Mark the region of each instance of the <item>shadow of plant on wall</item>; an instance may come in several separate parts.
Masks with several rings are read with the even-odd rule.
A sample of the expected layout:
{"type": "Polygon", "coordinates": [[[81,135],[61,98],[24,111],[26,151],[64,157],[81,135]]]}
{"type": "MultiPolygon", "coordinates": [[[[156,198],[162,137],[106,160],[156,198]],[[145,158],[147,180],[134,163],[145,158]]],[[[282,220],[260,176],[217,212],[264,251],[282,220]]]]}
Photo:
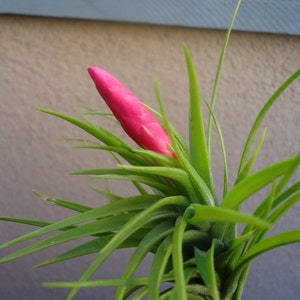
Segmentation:
{"type": "Polygon", "coordinates": [[[5,263],[45,249],[85,237],[91,237],[91,240],[47,260],[35,267],[41,267],[89,254],[96,253],[96,258],[87,268],[77,282],[59,282],[45,283],[46,287],[72,288],[67,299],[72,299],[81,288],[116,286],[115,299],[141,299],[146,296],[150,299],[240,299],[252,261],[258,256],[274,248],[300,241],[300,229],[266,237],[270,230],[300,198],[300,182],[293,178],[300,163],[300,153],[256,172],[252,171],[264,141],[266,130],[262,130],[261,136],[256,146],[255,141],[263,120],[272,106],[282,94],[300,75],[300,69],[296,70],[275,92],[260,111],[247,137],[233,187],[229,188],[226,152],[220,125],[214,111],[222,65],[233,24],[240,5],[239,1],[227,33],[220,57],[211,100],[207,100],[199,91],[197,75],[191,55],[186,45],[183,46],[189,80],[189,143],[185,142],[168,119],[158,84],[154,85],[160,109],[159,113],[142,103],[139,99],[112,75],[99,67],[89,67],[89,73],[102,97],[113,113],[101,112],[88,107],[83,120],[42,108],[38,110],[72,123],[91,135],[92,139],[75,139],[81,143],[78,147],[110,152],[116,160],[116,168],[82,170],[72,174],[87,175],[94,179],[109,180],[124,180],[135,187],[136,195],[128,197],[112,193],[109,188],[104,190],[92,185],[95,191],[108,200],[106,205],[94,208],[41,194],[36,192],[37,196],[56,205],[78,212],[78,214],[54,223],[1,216],[0,220],[33,225],[41,228],[1,245],[1,249],[39,237],[43,239],[1,258],[0,263],[5,263]],[[135,248],[133,253],[120,279],[89,280],[110,255],[121,248],[135,248]],[[213,127],[218,133],[224,165],[223,196],[217,195],[213,177],[211,152],[213,127]],[[87,115],[114,118],[138,147],[133,148],[115,134],[88,118],[87,115]],[[261,202],[252,215],[240,211],[242,204],[267,186],[271,187],[269,193],[261,202]],[[153,255],[150,271],[147,277],[136,277],[135,273],[149,252],[153,255]],[[208,123],[203,120],[203,105],[209,110],[208,123]],[[50,237],[43,236],[56,231],[60,232],[50,237]],[[167,289],[162,288],[164,282],[170,283],[167,289]],[[237,225],[242,224],[242,229],[238,234],[237,225]]]}

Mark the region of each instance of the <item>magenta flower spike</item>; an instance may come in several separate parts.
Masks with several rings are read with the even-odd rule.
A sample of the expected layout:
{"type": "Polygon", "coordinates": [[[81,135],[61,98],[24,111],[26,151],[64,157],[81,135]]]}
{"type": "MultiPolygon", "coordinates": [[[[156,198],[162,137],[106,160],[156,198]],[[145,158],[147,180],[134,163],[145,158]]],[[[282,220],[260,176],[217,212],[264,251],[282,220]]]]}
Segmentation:
{"type": "Polygon", "coordinates": [[[138,145],[147,150],[151,150],[164,155],[176,158],[176,156],[171,148],[171,141],[169,136],[165,129],[160,124],[153,114],[149,111],[133,93],[113,76],[103,69],[96,67],[89,67],[88,71],[94,82],[98,91],[124,130],[138,145]]]}

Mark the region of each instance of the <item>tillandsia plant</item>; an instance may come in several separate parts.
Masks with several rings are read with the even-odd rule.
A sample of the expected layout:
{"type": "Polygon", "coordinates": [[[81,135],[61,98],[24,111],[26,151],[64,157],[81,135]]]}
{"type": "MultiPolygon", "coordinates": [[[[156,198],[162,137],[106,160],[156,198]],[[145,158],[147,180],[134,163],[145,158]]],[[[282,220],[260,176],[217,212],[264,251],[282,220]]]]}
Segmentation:
{"type": "MultiPolygon", "coordinates": [[[[96,258],[87,268],[77,282],[60,282],[44,283],[48,287],[72,288],[67,299],[73,299],[81,288],[96,287],[116,287],[115,299],[186,299],[211,299],[215,300],[240,299],[251,263],[256,257],[274,248],[300,241],[300,229],[266,237],[270,230],[278,221],[300,198],[300,181],[295,180],[294,175],[300,163],[300,154],[255,172],[251,171],[264,141],[265,131],[261,135],[258,145],[251,150],[263,119],[282,93],[300,76],[300,69],[291,75],[277,90],[266,103],[258,115],[246,140],[233,188],[228,188],[228,181],[226,153],[220,126],[214,112],[221,69],[232,26],[239,6],[239,2],[225,39],[217,71],[211,103],[200,94],[196,71],[188,48],[183,45],[189,79],[190,100],[189,121],[189,145],[185,142],[167,118],[160,91],[156,82],[155,87],[160,109],[158,113],[144,104],[112,75],[99,67],[90,67],[89,72],[98,90],[120,125],[139,147],[132,147],[112,132],[88,119],[81,120],[56,112],[41,108],[36,108],[42,112],[58,117],[79,127],[91,135],[94,139],[77,147],[97,149],[111,153],[116,160],[116,168],[107,168],[79,171],[74,174],[89,175],[94,179],[115,180],[126,180],[135,187],[136,195],[124,197],[94,186],[92,187],[109,201],[106,205],[94,208],[36,193],[40,198],[77,212],[74,216],[53,223],[1,216],[2,220],[34,225],[41,228],[3,244],[3,248],[39,237],[45,238],[1,258],[0,263],[6,263],[44,249],[89,236],[91,240],[40,263],[37,267],[45,266],[96,252],[96,258]],[[92,276],[111,255],[120,248],[135,248],[120,279],[91,280],[92,276]],[[211,138],[213,124],[219,136],[224,164],[224,187],[222,196],[217,196],[212,173],[211,138]],[[242,203],[269,185],[270,191],[251,215],[241,211],[242,203]],[[153,257],[149,273],[147,277],[136,277],[136,271],[149,253],[153,257]],[[208,108],[209,118],[206,126],[202,113],[204,104],[208,108]],[[60,232],[50,237],[43,236],[56,231],[60,232]],[[237,230],[238,224],[242,224],[242,230],[237,230]]],[[[88,113],[101,117],[108,114],[89,109],[88,113]]]]}

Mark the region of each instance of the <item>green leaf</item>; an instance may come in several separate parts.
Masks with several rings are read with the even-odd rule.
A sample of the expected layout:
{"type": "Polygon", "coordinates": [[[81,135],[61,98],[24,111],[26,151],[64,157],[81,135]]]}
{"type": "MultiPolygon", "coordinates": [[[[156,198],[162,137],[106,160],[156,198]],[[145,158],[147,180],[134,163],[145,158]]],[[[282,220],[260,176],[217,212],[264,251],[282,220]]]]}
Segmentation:
{"type": "Polygon", "coordinates": [[[83,130],[87,132],[101,141],[105,144],[111,146],[122,147],[129,148],[126,143],[115,136],[109,131],[99,126],[97,126],[93,123],[94,127],[81,121],[60,113],[46,109],[42,108],[36,108],[36,110],[55,116],[73,124],[77,126],[83,130]]]}
{"type": "Polygon", "coordinates": [[[153,258],[151,267],[149,275],[148,286],[148,299],[155,300],[159,300],[160,291],[161,285],[163,281],[162,279],[165,272],[166,267],[172,252],[172,234],[169,234],[163,241],[158,248],[153,258]]]}
{"type": "Polygon", "coordinates": [[[184,232],[187,225],[187,220],[191,218],[194,213],[194,208],[188,207],[185,212],[183,217],[180,216],[177,220],[176,223],[173,235],[172,247],[173,251],[172,255],[172,259],[174,271],[175,283],[174,289],[175,299],[182,300],[187,299],[186,290],[186,283],[184,271],[183,248],[183,242],[184,232]]]}
{"type": "MultiPolygon", "coordinates": [[[[35,268],[57,263],[63,261],[90,254],[97,253],[114,237],[116,233],[111,233],[109,234],[102,234],[101,237],[88,242],[82,244],[69,250],[47,260],[35,266],[35,268]]],[[[119,248],[126,248],[137,247],[140,241],[149,231],[149,229],[143,229],[138,231],[132,236],[122,243],[119,248]]]]}
{"type": "MultiPolygon", "coordinates": [[[[49,225],[45,227],[34,231],[1,245],[0,249],[20,243],[52,232],[56,230],[61,230],[70,226],[93,220],[98,218],[102,218],[116,214],[124,212],[128,212],[132,210],[142,210],[150,206],[154,202],[160,199],[160,196],[152,195],[144,196],[138,196],[126,198],[121,201],[111,203],[88,211],[57,222],[49,225]]],[[[0,264],[2,261],[0,259],[0,264]]]]}
{"type": "MultiPolygon", "coordinates": [[[[122,279],[126,281],[133,276],[133,275],[144,258],[158,242],[166,237],[173,230],[174,222],[170,221],[171,220],[166,220],[156,226],[145,235],[141,240],[135,251],[131,257],[125,269],[123,274],[122,279]]],[[[121,286],[117,291],[115,299],[125,299],[126,286],[121,286]]]]}
{"type": "Polygon", "coordinates": [[[216,205],[216,200],[211,191],[203,179],[195,169],[190,160],[190,155],[185,150],[186,147],[184,146],[181,147],[180,143],[177,143],[177,137],[176,130],[174,130],[167,117],[166,114],[163,102],[157,82],[156,81],[155,88],[157,97],[161,112],[163,120],[165,124],[166,129],[171,139],[173,147],[179,163],[182,168],[189,176],[192,182],[195,189],[197,195],[191,200],[191,202],[200,203],[205,203],[212,206],[216,205]]]}
{"type": "Polygon", "coordinates": [[[112,193],[110,191],[102,189],[94,185],[90,184],[89,185],[92,189],[98,193],[103,196],[111,202],[118,201],[122,200],[123,198],[122,197],[112,193]]]}
{"type": "MultiPolygon", "coordinates": [[[[159,212],[159,210],[166,206],[175,205],[184,206],[188,205],[186,198],[181,196],[170,196],[162,199],[143,211],[138,214],[130,220],[106,246],[102,249],[97,257],[88,268],[78,281],[82,282],[87,281],[97,270],[116,248],[130,236],[140,228],[146,224],[156,219],[169,218],[177,216],[178,214],[171,212],[159,212]],[[150,215],[153,213],[153,216],[150,215]]],[[[67,299],[70,300],[78,293],[79,289],[75,288],[70,293],[67,299]]]]}
{"type": "Polygon", "coordinates": [[[248,161],[241,170],[238,175],[238,177],[235,184],[236,184],[247,177],[248,177],[252,169],[260,151],[263,144],[266,133],[266,127],[263,132],[260,140],[257,146],[252,155],[249,159],[248,161]]]}
{"type": "Polygon", "coordinates": [[[262,109],[258,115],[251,129],[246,141],[241,159],[238,174],[238,179],[240,173],[244,167],[246,163],[249,152],[256,134],[263,120],[270,109],[276,101],[282,94],[300,75],[300,69],[299,69],[293,73],[277,90],[267,102],[262,109]]]}
{"type": "Polygon", "coordinates": [[[142,163],[136,155],[132,153],[131,149],[128,144],[108,130],[93,122],[88,119],[89,124],[81,121],[74,118],[57,112],[42,108],[36,108],[36,110],[55,116],[64,120],[80,128],[93,136],[108,146],[114,147],[123,158],[129,162],[134,163],[138,162],[138,164],[142,163]],[[121,150],[117,150],[118,147],[121,150]]]}
{"type": "MultiPolygon", "coordinates": [[[[164,212],[156,212],[151,215],[148,210],[145,215],[141,213],[130,220],[114,237],[99,253],[97,257],[88,268],[78,281],[80,282],[84,282],[88,280],[107,259],[129,236],[133,234],[139,229],[149,223],[152,223],[157,220],[161,220],[171,218],[175,218],[178,214],[171,212],[166,211],[164,212]]],[[[78,288],[74,288],[70,293],[67,299],[72,299],[77,294],[79,290],[78,288]]]]}
{"type": "Polygon", "coordinates": [[[2,221],[6,221],[10,222],[23,224],[35,226],[40,227],[45,227],[53,223],[41,221],[39,220],[27,219],[12,217],[4,216],[0,216],[0,220],[2,221]]]}
{"type": "Polygon", "coordinates": [[[221,127],[215,114],[205,97],[203,97],[203,99],[210,113],[210,117],[212,118],[217,131],[218,136],[221,148],[222,155],[223,161],[223,184],[224,182],[223,189],[223,197],[227,194],[228,188],[228,173],[227,158],[225,145],[222,132],[221,127]]]}
{"type": "Polygon", "coordinates": [[[189,129],[190,151],[193,165],[206,184],[209,188],[212,193],[216,192],[213,185],[212,172],[210,162],[210,158],[208,153],[207,146],[204,123],[203,121],[200,92],[199,91],[197,75],[191,56],[185,44],[184,47],[183,45],[188,70],[189,80],[190,101],[189,120],[189,129]]]}
{"type": "MultiPolygon", "coordinates": [[[[267,196],[261,203],[258,207],[253,214],[254,215],[258,217],[263,217],[267,216],[265,211],[269,211],[269,202],[271,202],[270,204],[272,205],[271,210],[277,210],[278,206],[282,205],[286,206],[285,202],[289,202],[291,200],[288,200],[291,196],[299,191],[300,191],[300,181],[297,182],[281,193],[281,194],[277,195],[277,190],[279,192],[280,192],[282,187],[282,182],[287,183],[286,181],[286,177],[289,177],[291,171],[295,171],[294,168],[296,166],[292,166],[292,167],[289,172],[286,173],[281,180],[278,188],[277,184],[275,188],[276,190],[276,197],[273,201],[269,201],[270,195],[267,196]]],[[[245,233],[252,230],[251,226],[246,226],[243,231],[243,233],[245,233]]],[[[283,208],[278,208],[281,209],[283,208]]]]}
{"type": "Polygon", "coordinates": [[[131,278],[127,281],[125,281],[121,279],[117,279],[97,280],[81,282],[50,282],[44,283],[45,288],[46,287],[65,288],[73,288],[78,289],[82,288],[99,287],[108,287],[121,286],[125,284],[132,285],[136,285],[138,286],[147,284],[148,280],[148,277],[143,277],[141,278],[131,278]]]}
{"type": "Polygon", "coordinates": [[[61,199],[50,197],[47,196],[35,191],[34,194],[40,198],[49,202],[65,208],[79,212],[85,212],[92,209],[92,208],[79,204],[61,199]]]}
{"type": "Polygon", "coordinates": [[[300,155],[297,156],[283,161],[282,161],[266,168],[248,177],[240,182],[230,191],[228,193],[225,197],[222,202],[222,207],[233,208],[237,208],[246,200],[251,196],[263,188],[267,185],[271,183],[277,178],[283,175],[287,172],[294,166],[298,166],[300,163],[300,155]]]}
{"type": "Polygon", "coordinates": [[[175,195],[177,194],[175,190],[170,186],[172,185],[167,185],[163,183],[156,179],[152,178],[149,176],[134,175],[134,174],[130,175],[106,174],[102,174],[104,175],[99,175],[91,176],[92,179],[100,179],[121,180],[130,181],[134,184],[136,182],[144,184],[156,190],[156,191],[160,191],[163,195],[167,196],[168,195],[175,195]]]}
{"type": "Polygon", "coordinates": [[[197,267],[201,277],[204,282],[206,287],[208,288],[214,300],[220,300],[220,297],[218,289],[217,279],[217,275],[215,270],[214,253],[217,240],[214,240],[212,244],[210,249],[207,251],[203,251],[197,248],[195,248],[195,258],[197,267]]]}
{"type": "MultiPolygon", "coordinates": [[[[284,202],[279,208],[274,211],[272,215],[267,218],[267,221],[274,225],[280,220],[283,215],[297,203],[300,199],[300,192],[298,192],[284,202]]],[[[269,231],[269,229],[266,229],[262,230],[258,233],[256,235],[252,242],[252,244],[254,244],[261,240],[269,231]]]]}
{"type": "Polygon", "coordinates": [[[178,162],[174,158],[158,153],[154,152],[154,151],[137,148],[132,150],[134,151],[132,152],[136,153],[144,158],[146,164],[150,166],[156,166],[154,165],[161,166],[174,167],[178,167],[178,162]]]}
{"type": "Polygon", "coordinates": [[[257,227],[266,228],[270,227],[271,224],[257,217],[240,212],[232,209],[220,207],[213,207],[204,205],[196,204],[191,204],[191,206],[195,211],[194,216],[188,220],[188,224],[189,223],[195,226],[199,225],[199,223],[207,221],[210,222],[238,223],[250,224],[257,227]]]}
{"type": "Polygon", "coordinates": [[[181,161],[183,157],[185,157],[189,155],[186,148],[185,144],[180,137],[180,136],[176,130],[172,125],[168,119],[166,113],[163,100],[161,94],[159,87],[157,82],[155,80],[154,85],[157,99],[160,109],[161,113],[161,117],[163,121],[163,124],[171,140],[172,144],[172,149],[174,152],[178,160],[181,161]]]}
{"type": "MultiPolygon", "coordinates": [[[[227,30],[220,56],[217,68],[214,84],[211,103],[210,107],[211,107],[212,111],[214,111],[218,90],[221,73],[224,60],[229,40],[233,26],[234,23],[242,1],[243,0],[239,0],[236,6],[229,26],[227,30]]],[[[211,131],[212,125],[212,114],[209,115],[208,128],[208,132],[207,136],[208,144],[208,149],[209,157],[211,154],[211,148],[212,146],[211,139],[212,129],[211,131]]]]}
{"type": "MultiPolygon", "coordinates": [[[[292,195],[300,191],[300,181],[298,181],[283,192],[279,195],[277,197],[272,203],[272,209],[274,209],[283,203],[292,195]]],[[[257,215],[261,214],[260,213],[257,209],[257,215]]]]}
{"type": "Polygon", "coordinates": [[[110,232],[116,230],[120,230],[125,223],[132,218],[134,214],[128,214],[120,215],[112,217],[109,217],[93,222],[74,228],[62,233],[50,237],[26,247],[6,256],[0,260],[0,263],[11,261],[42,250],[51,247],[55,246],[77,239],[96,234],[110,232]]]}
{"type": "Polygon", "coordinates": [[[34,267],[37,268],[45,266],[74,258],[99,252],[111,239],[114,235],[113,233],[82,244],[69,250],[40,263],[39,264],[34,267]]]}
{"type": "MultiPolygon", "coordinates": [[[[137,175],[143,176],[143,174],[146,174],[160,176],[171,179],[175,181],[175,188],[177,189],[177,193],[181,193],[179,192],[184,189],[185,191],[190,197],[192,199],[196,197],[196,194],[193,185],[192,185],[189,177],[185,171],[179,168],[163,167],[159,167],[151,166],[153,167],[148,167],[125,165],[120,165],[120,167],[127,171],[131,171],[136,172],[137,175]]],[[[173,182],[169,181],[167,183],[172,186],[173,182]]]]}
{"type": "Polygon", "coordinates": [[[286,232],[279,234],[278,234],[249,247],[249,248],[240,259],[238,268],[252,260],[256,257],[266,252],[278,247],[294,243],[296,243],[300,242],[300,230],[295,230],[287,232],[286,232]]]}
{"type": "Polygon", "coordinates": [[[83,170],[70,173],[73,175],[92,175],[91,178],[94,179],[103,179],[118,180],[122,180],[142,183],[148,185],[148,186],[160,191],[166,195],[175,195],[176,193],[171,184],[167,184],[160,179],[160,180],[156,176],[136,174],[136,172],[130,172],[129,170],[121,169],[93,169],[89,170],[83,170]]]}

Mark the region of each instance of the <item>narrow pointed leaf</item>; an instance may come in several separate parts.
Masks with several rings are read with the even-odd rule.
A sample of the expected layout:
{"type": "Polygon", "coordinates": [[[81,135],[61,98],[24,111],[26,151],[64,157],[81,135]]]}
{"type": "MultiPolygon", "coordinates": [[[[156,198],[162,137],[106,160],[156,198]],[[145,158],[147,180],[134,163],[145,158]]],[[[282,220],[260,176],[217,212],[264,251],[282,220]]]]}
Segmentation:
{"type": "Polygon", "coordinates": [[[286,245],[300,242],[300,230],[294,230],[292,231],[286,232],[279,234],[278,234],[260,242],[250,247],[246,252],[241,258],[239,264],[243,265],[252,260],[256,257],[266,252],[278,247],[286,245]]]}
{"type": "Polygon", "coordinates": [[[36,108],[36,110],[55,116],[73,124],[77,126],[83,130],[87,132],[101,141],[107,145],[112,146],[122,147],[129,148],[125,142],[115,136],[110,132],[103,128],[98,125],[96,129],[96,125],[92,126],[88,124],[74,118],[57,112],[42,108],[36,108]]]}
{"type": "Polygon", "coordinates": [[[280,162],[266,168],[248,177],[240,182],[230,191],[228,193],[225,197],[222,202],[222,207],[234,208],[238,207],[246,200],[251,196],[263,188],[267,185],[271,183],[277,178],[283,175],[296,165],[299,166],[300,162],[300,155],[280,162]]]}
{"type": "Polygon", "coordinates": [[[102,189],[94,185],[90,184],[89,185],[92,189],[98,193],[103,196],[111,202],[118,201],[124,198],[122,198],[122,197],[112,193],[107,190],[102,189]]]}
{"type": "Polygon", "coordinates": [[[192,204],[191,206],[195,211],[194,216],[188,220],[189,223],[196,226],[201,222],[206,222],[204,221],[213,222],[239,223],[250,224],[257,227],[266,228],[270,227],[271,224],[257,217],[250,215],[231,209],[219,207],[213,207],[204,205],[196,204],[192,204]]]}
{"type": "Polygon", "coordinates": [[[148,207],[155,201],[160,199],[160,196],[152,195],[146,196],[142,196],[130,197],[121,201],[108,204],[71,217],[55,223],[49,225],[45,227],[34,231],[4,244],[0,245],[0,249],[20,243],[25,241],[31,239],[50,233],[56,230],[60,230],[67,227],[89,221],[99,218],[103,218],[115,214],[135,210],[144,209],[148,207]]]}
{"type": "Polygon", "coordinates": [[[132,214],[126,214],[117,216],[113,218],[106,218],[93,222],[83,225],[51,237],[45,239],[34,244],[21,249],[6,256],[0,260],[0,263],[11,261],[16,259],[42,250],[51,247],[55,246],[77,239],[96,234],[118,230],[131,218],[132,218],[132,214]]]}
{"type": "MultiPolygon", "coordinates": [[[[147,254],[153,247],[155,245],[162,239],[166,236],[173,230],[174,222],[168,220],[159,224],[151,230],[148,233],[140,242],[130,260],[127,265],[122,277],[125,281],[132,277],[140,264],[144,258],[147,254]]],[[[116,299],[124,299],[126,288],[126,286],[121,286],[117,291],[116,295],[116,299]]]]}
{"type": "MultiPolygon", "coordinates": [[[[82,244],[65,252],[60,254],[45,261],[35,266],[37,268],[51,264],[54,264],[63,261],[90,254],[97,253],[114,237],[116,233],[111,233],[109,234],[105,234],[99,238],[93,240],[82,244]]],[[[126,248],[137,247],[140,240],[150,229],[145,229],[137,232],[132,236],[122,243],[119,248],[126,248]]]]}
{"type": "Polygon", "coordinates": [[[262,109],[254,122],[246,141],[241,159],[238,174],[239,174],[245,165],[248,157],[249,152],[251,148],[252,143],[259,128],[263,120],[270,109],[273,105],[279,98],[282,94],[300,75],[300,69],[298,69],[282,84],[267,102],[262,109]]]}
{"type": "MultiPolygon", "coordinates": [[[[214,83],[212,98],[210,108],[211,106],[212,111],[214,111],[214,107],[215,107],[218,90],[221,73],[224,60],[229,40],[234,23],[240,7],[242,0],[239,0],[236,5],[230,24],[227,30],[220,56],[218,64],[215,78],[214,83]]],[[[211,131],[212,125],[212,116],[210,113],[208,124],[208,152],[210,156],[211,154],[211,137],[212,129],[211,131]]]]}
{"type": "Polygon", "coordinates": [[[79,204],[65,200],[52,197],[49,197],[38,192],[35,192],[33,193],[42,199],[45,200],[49,202],[57,205],[74,211],[81,212],[81,213],[84,212],[93,209],[84,205],[79,204]]]}
{"type": "Polygon", "coordinates": [[[40,227],[45,227],[53,223],[41,221],[39,220],[27,219],[12,217],[4,216],[0,216],[0,221],[6,221],[10,222],[23,224],[35,226],[40,227]]]}
{"type": "Polygon", "coordinates": [[[200,273],[201,277],[205,284],[205,285],[209,290],[214,300],[220,300],[220,296],[219,294],[217,281],[217,277],[215,269],[214,254],[216,240],[214,240],[211,247],[207,252],[203,251],[197,248],[195,248],[195,258],[199,273],[200,273]]]}
{"type": "MultiPolygon", "coordinates": [[[[125,169],[125,170],[137,172],[137,173],[153,175],[160,176],[171,179],[175,180],[178,185],[184,187],[186,192],[190,195],[192,199],[195,198],[195,191],[188,176],[185,171],[179,168],[161,167],[140,167],[128,165],[121,165],[120,167],[125,169]]],[[[172,182],[166,182],[169,184],[172,182]]]]}
{"type": "Polygon", "coordinates": [[[263,144],[266,133],[266,127],[263,132],[260,140],[257,146],[252,155],[244,166],[241,170],[239,174],[235,184],[236,184],[243,179],[247,177],[250,173],[252,169],[260,151],[263,144]]]}
{"type": "MultiPolygon", "coordinates": [[[[145,224],[156,219],[171,217],[175,217],[177,214],[171,212],[169,213],[158,213],[159,210],[163,207],[176,204],[177,205],[188,205],[186,198],[181,196],[167,197],[155,203],[147,209],[143,211],[138,214],[128,222],[108,244],[100,252],[98,256],[88,268],[78,281],[82,282],[87,281],[97,270],[103,263],[119,245],[131,235],[145,224]],[[153,217],[149,216],[155,212],[157,212],[153,217]]],[[[79,289],[75,288],[70,293],[67,299],[71,299],[78,293],[79,289]]]]}
{"type": "Polygon", "coordinates": [[[190,96],[189,123],[189,131],[190,149],[193,165],[204,181],[213,193],[214,190],[211,171],[210,159],[207,148],[207,143],[206,139],[204,123],[202,114],[201,99],[196,71],[190,54],[186,46],[184,44],[184,51],[188,70],[189,80],[190,88],[189,86],[190,96]]]}
{"type": "Polygon", "coordinates": [[[154,256],[151,267],[150,271],[148,285],[149,283],[148,290],[148,299],[155,300],[159,300],[160,290],[162,282],[163,275],[165,272],[166,267],[171,255],[172,251],[172,236],[171,234],[166,237],[157,250],[154,256]]]}

